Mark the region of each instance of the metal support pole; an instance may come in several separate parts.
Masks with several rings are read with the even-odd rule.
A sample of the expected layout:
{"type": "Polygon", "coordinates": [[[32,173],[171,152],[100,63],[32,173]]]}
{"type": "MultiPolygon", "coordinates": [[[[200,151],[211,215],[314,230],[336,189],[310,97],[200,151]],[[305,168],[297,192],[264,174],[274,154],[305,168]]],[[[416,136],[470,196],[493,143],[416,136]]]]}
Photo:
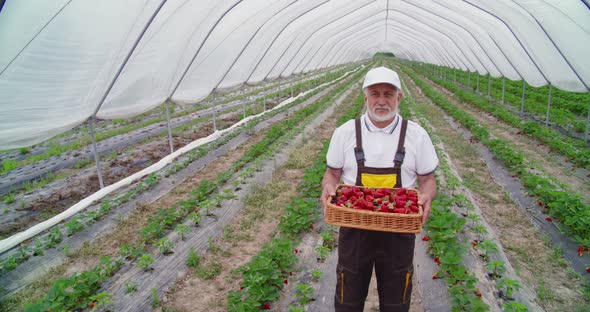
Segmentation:
{"type": "Polygon", "coordinates": [[[476,75],[477,80],[476,85],[476,92],[479,93],[479,74],[480,73],[476,72],[477,76],[476,75]]]}
{"type": "Polygon", "coordinates": [[[590,137],[589,138],[590,126],[590,102],[589,102],[587,118],[587,123],[585,133],[585,138],[587,142],[590,137]]]}
{"type": "Polygon", "coordinates": [[[502,80],[502,95],[501,102],[502,106],[504,104],[505,96],[505,77],[503,77],[502,80]]]}
{"type": "Polygon", "coordinates": [[[243,105],[243,118],[246,118],[246,102],[247,102],[244,96],[244,89],[242,89],[241,92],[243,104],[242,107],[243,105]]]}
{"type": "Polygon", "coordinates": [[[552,86],[553,85],[549,84],[548,102],[546,117],[546,121],[545,123],[548,128],[549,125],[550,115],[550,111],[552,95],[552,86]]]}
{"type": "Polygon", "coordinates": [[[215,102],[215,93],[213,93],[213,131],[215,132],[217,131],[216,122],[216,110],[217,110],[215,102]]]}
{"type": "Polygon", "coordinates": [[[491,95],[491,76],[489,73],[488,78],[488,97],[492,96],[491,95]]]}
{"type": "Polygon", "coordinates": [[[526,81],[523,80],[522,98],[521,104],[520,117],[521,118],[525,117],[524,116],[524,111],[525,97],[526,81]]]}
{"type": "Polygon", "coordinates": [[[93,152],[95,160],[97,173],[99,182],[99,186],[101,189],[104,188],[104,184],[102,175],[100,169],[100,163],[98,154],[97,150],[95,134],[94,127],[94,123],[95,117],[90,118],[90,129],[91,133],[92,143],[93,152]]]}
{"type": "Polygon", "coordinates": [[[266,111],[266,94],[264,94],[263,97],[263,110],[266,111]]]}
{"type": "Polygon", "coordinates": [[[456,72],[454,68],[453,69],[453,78],[455,86],[457,83],[456,76],[456,72]]]}
{"type": "Polygon", "coordinates": [[[471,73],[469,70],[468,75],[468,80],[467,84],[468,82],[469,89],[471,89],[471,73]]]}
{"type": "Polygon", "coordinates": [[[169,153],[174,153],[173,146],[172,133],[170,119],[169,106],[169,102],[167,99],[165,108],[167,123],[168,133],[168,137],[170,149],[171,152],[169,153]]]}
{"type": "Polygon", "coordinates": [[[292,83],[291,88],[291,98],[293,98],[293,87],[294,87],[292,83]]]}

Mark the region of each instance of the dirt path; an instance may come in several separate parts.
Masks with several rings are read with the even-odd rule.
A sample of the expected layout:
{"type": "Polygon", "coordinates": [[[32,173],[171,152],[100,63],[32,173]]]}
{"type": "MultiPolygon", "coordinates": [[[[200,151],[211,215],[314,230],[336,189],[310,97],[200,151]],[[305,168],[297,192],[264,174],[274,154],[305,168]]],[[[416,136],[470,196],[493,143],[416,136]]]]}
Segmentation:
{"type": "Polygon", "coordinates": [[[565,311],[586,304],[582,291],[582,283],[577,279],[561,256],[559,251],[553,249],[541,235],[524,212],[506,195],[505,190],[494,181],[486,165],[481,159],[477,150],[464,138],[456,124],[439,108],[430,102],[408,76],[404,75],[404,80],[414,96],[419,109],[437,131],[439,136],[445,145],[454,165],[473,195],[475,202],[480,208],[486,221],[493,228],[501,243],[512,265],[523,281],[537,292],[539,305],[548,311],[565,311]]]}
{"type": "Polygon", "coordinates": [[[572,165],[568,163],[566,158],[550,152],[547,146],[522,134],[520,130],[513,127],[497,119],[492,115],[477,109],[470,105],[459,100],[456,95],[425,77],[420,75],[421,78],[437,91],[442,94],[454,105],[469,113],[494,135],[499,138],[510,142],[522,151],[528,161],[533,165],[540,169],[547,177],[553,177],[560,182],[565,189],[572,193],[576,193],[580,194],[587,204],[590,202],[590,178],[577,176],[572,173],[572,165]]]}

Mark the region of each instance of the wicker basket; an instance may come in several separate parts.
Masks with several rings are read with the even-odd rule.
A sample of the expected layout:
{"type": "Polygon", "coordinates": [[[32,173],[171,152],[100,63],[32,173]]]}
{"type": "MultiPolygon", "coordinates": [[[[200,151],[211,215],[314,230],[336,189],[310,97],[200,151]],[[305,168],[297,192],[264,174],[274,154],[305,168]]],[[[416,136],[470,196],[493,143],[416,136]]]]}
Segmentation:
{"type": "MultiPolygon", "coordinates": [[[[422,206],[418,206],[419,210],[417,214],[410,214],[390,213],[375,211],[360,210],[337,206],[331,203],[333,197],[329,196],[325,217],[325,223],[341,226],[369,230],[402,233],[420,233],[422,229],[422,223],[421,223],[423,212],[422,206]]],[[[350,186],[348,185],[338,185],[337,189],[341,187],[350,186]]],[[[356,186],[362,190],[363,187],[356,186]]]]}

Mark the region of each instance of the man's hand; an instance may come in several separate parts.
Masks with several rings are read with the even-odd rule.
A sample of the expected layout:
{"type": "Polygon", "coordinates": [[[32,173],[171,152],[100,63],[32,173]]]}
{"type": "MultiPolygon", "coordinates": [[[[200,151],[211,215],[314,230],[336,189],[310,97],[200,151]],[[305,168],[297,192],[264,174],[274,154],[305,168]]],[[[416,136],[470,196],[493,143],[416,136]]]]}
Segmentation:
{"type": "Polygon", "coordinates": [[[430,214],[432,201],[435,198],[437,186],[436,185],[436,181],[433,174],[423,176],[418,176],[419,191],[420,193],[418,204],[423,206],[422,226],[424,226],[430,214]]]}
{"type": "Polygon", "coordinates": [[[331,196],[335,196],[335,193],[336,185],[330,184],[325,184],[323,188],[321,198],[321,204],[324,211],[324,215],[325,215],[327,206],[328,197],[331,196]]]}
{"type": "Polygon", "coordinates": [[[432,199],[428,193],[421,193],[418,201],[418,205],[420,205],[423,207],[422,226],[424,226],[429,216],[431,209],[431,207],[432,199]]]}
{"type": "Polygon", "coordinates": [[[335,169],[327,168],[327,169],[322,181],[322,194],[320,199],[322,207],[324,211],[325,216],[327,205],[327,201],[329,196],[335,196],[335,192],[337,183],[339,183],[342,173],[342,169],[335,169]]]}

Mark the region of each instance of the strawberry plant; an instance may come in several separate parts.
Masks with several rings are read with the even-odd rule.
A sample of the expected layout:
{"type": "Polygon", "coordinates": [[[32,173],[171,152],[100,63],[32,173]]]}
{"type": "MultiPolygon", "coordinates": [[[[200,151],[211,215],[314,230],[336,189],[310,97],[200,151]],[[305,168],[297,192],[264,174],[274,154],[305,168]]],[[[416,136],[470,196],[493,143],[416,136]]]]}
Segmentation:
{"type": "Polygon", "coordinates": [[[67,229],[67,235],[70,236],[76,233],[81,231],[83,229],[83,225],[79,222],[79,218],[77,216],[70,221],[64,224],[67,229]]]}
{"type": "Polygon", "coordinates": [[[166,238],[162,238],[157,242],[153,245],[164,255],[168,255],[173,253],[172,248],[173,246],[171,242],[166,238]]]}
{"type": "Polygon", "coordinates": [[[124,285],[126,295],[127,294],[129,294],[137,292],[138,289],[138,285],[133,282],[134,281],[128,280],[124,285]]]}
{"type": "Polygon", "coordinates": [[[189,227],[184,224],[178,224],[175,229],[175,231],[181,238],[181,240],[184,240],[184,235],[188,233],[190,231],[189,227]]]}
{"type": "Polygon", "coordinates": [[[321,279],[323,275],[323,272],[320,270],[316,269],[311,272],[311,277],[312,281],[317,282],[319,282],[321,279]]]}
{"type": "Polygon", "coordinates": [[[304,306],[306,304],[314,300],[313,297],[314,291],[313,289],[310,285],[301,283],[296,285],[296,297],[300,305],[304,306]]]}
{"type": "Polygon", "coordinates": [[[137,265],[145,271],[150,271],[154,269],[150,266],[154,263],[154,259],[151,254],[147,253],[145,253],[140,257],[139,256],[138,261],[137,265]]]}
{"type": "Polygon", "coordinates": [[[489,273],[490,277],[494,279],[502,277],[502,275],[506,272],[506,268],[503,261],[495,260],[493,260],[486,265],[486,269],[491,272],[489,273]]]}
{"type": "Polygon", "coordinates": [[[194,269],[194,268],[198,267],[200,263],[200,259],[198,255],[196,253],[194,247],[191,247],[189,251],[189,254],[186,261],[186,265],[189,267],[194,269]]]}
{"type": "Polygon", "coordinates": [[[509,278],[503,277],[498,282],[498,286],[506,292],[502,293],[501,292],[501,297],[503,297],[507,299],[512,299],[513,293],[516,290],[520,289],[521,285],[515,280],[509,278]]]}
{"type": "Polygon", "coordinates": [[[527,306],[524,305],[520,303],[513,301],[509,301],[503,305],[503,311],[508,312],[525,312],[529,311],[527,306]]]}

